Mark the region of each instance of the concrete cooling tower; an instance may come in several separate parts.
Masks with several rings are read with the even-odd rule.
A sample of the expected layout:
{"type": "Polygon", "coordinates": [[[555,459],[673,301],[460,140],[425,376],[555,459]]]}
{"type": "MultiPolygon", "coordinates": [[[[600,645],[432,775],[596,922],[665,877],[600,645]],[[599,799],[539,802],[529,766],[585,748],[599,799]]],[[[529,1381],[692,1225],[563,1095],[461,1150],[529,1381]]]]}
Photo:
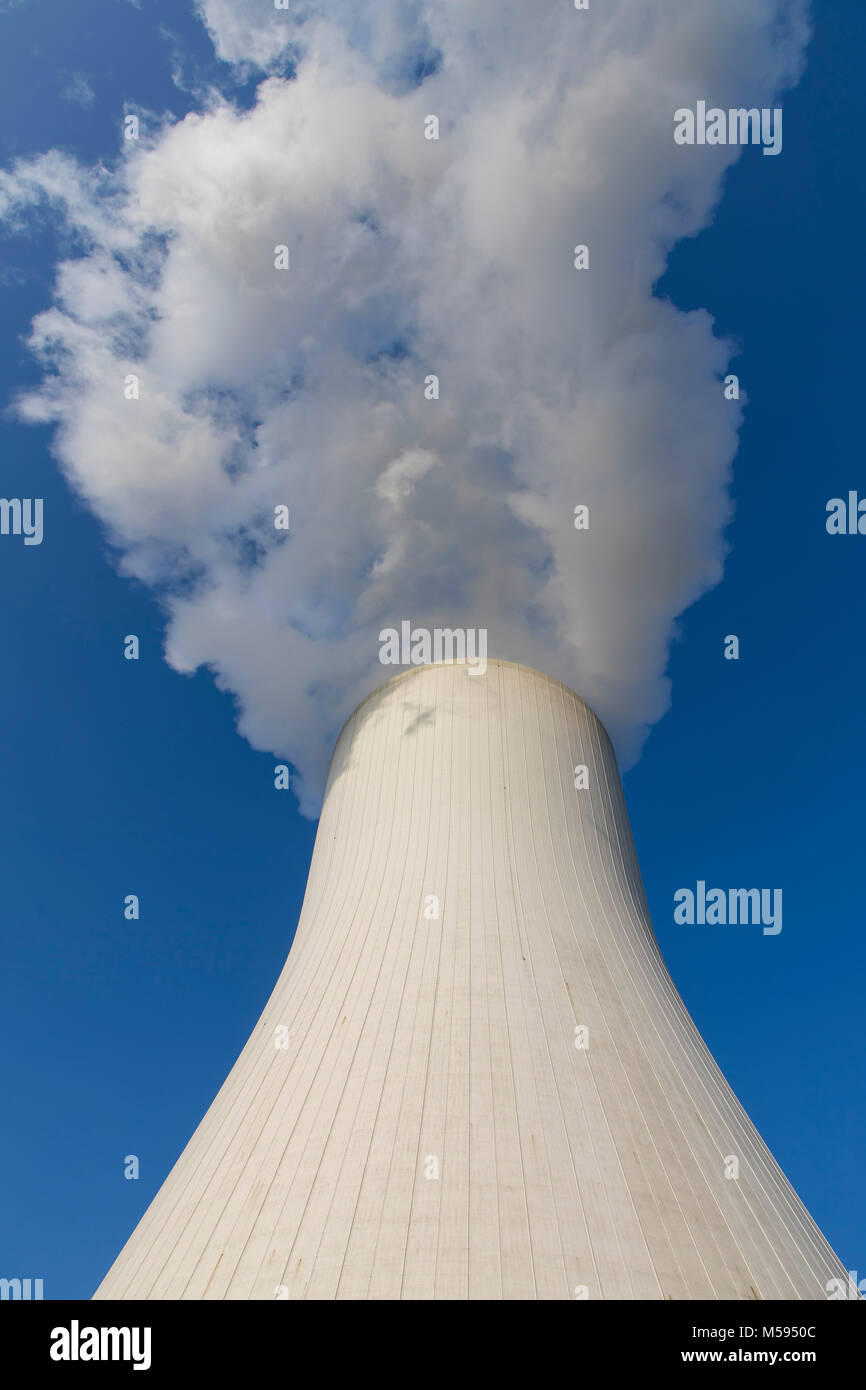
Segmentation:
{"type": "Polygon", "coordinates": [[[267,1007],[218,1095],[94,1297],[101,1299],[824,1299],[828,1281],[848,1275],[775,1162],[716,1065],[670,979],[650,923],[614,754],[600,721],[570,689],[538,672],[506,661],[491,661],[484,673],[458,663],[423,666],[398,675],[375,691],[350,717],[336,745],[296,939],[267,1007]]]}

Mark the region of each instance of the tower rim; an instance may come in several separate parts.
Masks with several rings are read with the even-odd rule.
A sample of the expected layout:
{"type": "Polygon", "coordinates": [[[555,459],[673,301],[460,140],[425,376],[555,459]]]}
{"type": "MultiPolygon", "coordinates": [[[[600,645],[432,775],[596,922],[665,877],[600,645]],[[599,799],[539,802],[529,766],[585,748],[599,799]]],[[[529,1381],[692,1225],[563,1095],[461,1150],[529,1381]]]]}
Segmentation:
{"type": "MultiPolygon", "coordinates": [[[[365,704],[389,687],[426,671],[443,667],[466,666],[468,675],[471,669],[467,661],[442,660],[433,662],[420,663],[398,672],[381,683],[361,699],[344,721],[335,740],[334,752],[349,725],[365,704]]],[[[485,666],[505,667],[526,672],[563,689],[588,710],[610,742],[610,736],[605,724],[589,702],[564,681],[528,664],[502,658],[487,656],[485,666]]]]}

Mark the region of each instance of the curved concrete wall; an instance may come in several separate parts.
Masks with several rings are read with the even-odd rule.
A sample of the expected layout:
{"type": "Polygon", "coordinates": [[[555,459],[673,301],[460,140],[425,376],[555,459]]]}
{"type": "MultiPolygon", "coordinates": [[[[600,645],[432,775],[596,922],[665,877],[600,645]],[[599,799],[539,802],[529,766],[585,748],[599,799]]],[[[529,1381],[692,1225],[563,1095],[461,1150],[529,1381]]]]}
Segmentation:
{"type": "Polygon", "coordinates": [[[525,667],[491,660],[484,675],[455,664],[421,667],[391,679],[354,711],[337,743],[295,943],[266,1009],[219,1094],[99,1289],[96,1298],[209,1298],[805,1299],[826,1297],[826,1282],[846,1273],[775,1162],[714,1063],[669,977],[651,928],[614,755],[604,729],[586,705],[563,685],[525,667]],[[589,768],[589,789],[575,790],[574,768],[589,768]],[[724,1177],[729,1155],[739,1158],[739,1180],[724,1177]],[[588,1048],[575,1046],[578,1026],[588,1028],[588,1048]]]}

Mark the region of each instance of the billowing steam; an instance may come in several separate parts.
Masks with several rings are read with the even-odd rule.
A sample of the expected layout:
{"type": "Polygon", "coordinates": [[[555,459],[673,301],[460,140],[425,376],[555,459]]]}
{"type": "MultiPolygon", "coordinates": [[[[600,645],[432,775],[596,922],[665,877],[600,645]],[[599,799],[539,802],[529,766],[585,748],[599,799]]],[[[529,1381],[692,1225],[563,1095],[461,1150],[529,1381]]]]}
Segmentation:
{"type": "Polygon", "coordinates": [[[0,185],[7,218],[50,200],[80,237],[80,253],[58,267],[56,304],[34,320],[32,346],[46,364],[42,385],[20,405],[28,419],[57,421],[56,452],[69,479],[105,524],[127,570],[155,587],[167,609],[167,660],[181,672],[206,664],[237,698],[243,735],[300,768],[302,809],[315,815],[334,734],[355,703],[394,669],[379,664],[379,630],[391,626],[487,628],[489,655],[529,662],[571,683],[594,705],[628,763],[669,700],[664,672],[675,617],[720,577],[740,407],[722,394],[731,347],[715,337],[708,313],[684,313],[652,295],[672,244],[706,224],[738,147],[675,145],[674,111],[704,98],[723,106],[764,106],[797,77],[807,31],[800,0],[606,0],[578,12],[568,0],[341,0],[276,9],[265,0],[199,0],[220,57],[262,69],[256,107],[242,112],[216,96],[178,124],[144,123],[112,171],[82,169],[57,152],[14,167],[0,185]],[[277,506],[289,507],[289,532],[274,527],[277,506]],[[588,246],[589,269],[575,269],[575,246],[588,246]],[[589,529],[575,530],[575,506],[588,507],[589,529]]]}

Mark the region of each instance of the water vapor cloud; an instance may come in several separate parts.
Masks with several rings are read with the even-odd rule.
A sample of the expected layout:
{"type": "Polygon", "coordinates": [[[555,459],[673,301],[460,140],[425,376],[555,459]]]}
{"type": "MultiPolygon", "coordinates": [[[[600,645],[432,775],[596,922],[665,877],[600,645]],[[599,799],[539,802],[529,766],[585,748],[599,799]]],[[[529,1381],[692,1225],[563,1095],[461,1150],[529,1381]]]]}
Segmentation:
{"type": "Polygon", "coordinates": [[[201,0],[199,9],[220,58],[259,73],[257,101],[247,110],[214,95],[181,122],[143,120],[112,168],[83,168],[58,151],[15,165],[0,178],[0,212],[14,222],[50,205],[78,241],[57,269],[55,301],[33,323],[31,345],[45,367],[41,382],[18,406],[27,419],[55,422],[55,449],[64,473],[104,524],[127,572],[152,585],[166,613],[166,659],[182,673],[205,665],[236,698],[242,735],[298,767],[302,809],[315,815],[333,740],[346,714],[392,670],[379,665],[379,631],[407,620],[428,628],[486,629],[489,654],[535,665],[575,686],[607,725],[626,765],[669,702],[666,664],[676,617],[721,576],[741,403],[725,399],[722,383],[732,354],[705,311],[685,313],[653,294],[672,246],[710,220],[729,164],[760,150],[675,142],[674,112],[702,101],[727,109],[769,107],[798,77],[809,30],[800,0],[671,0],[651,6],[614,0],[585,9],[521,0],[294,4],[284,12],[257,0],[201,0]],[[587,508],[588,527],[575,529],[575,507],[587,508]],[[275,508],[288,508],[289,528],[275,526],[275,508]]]}

